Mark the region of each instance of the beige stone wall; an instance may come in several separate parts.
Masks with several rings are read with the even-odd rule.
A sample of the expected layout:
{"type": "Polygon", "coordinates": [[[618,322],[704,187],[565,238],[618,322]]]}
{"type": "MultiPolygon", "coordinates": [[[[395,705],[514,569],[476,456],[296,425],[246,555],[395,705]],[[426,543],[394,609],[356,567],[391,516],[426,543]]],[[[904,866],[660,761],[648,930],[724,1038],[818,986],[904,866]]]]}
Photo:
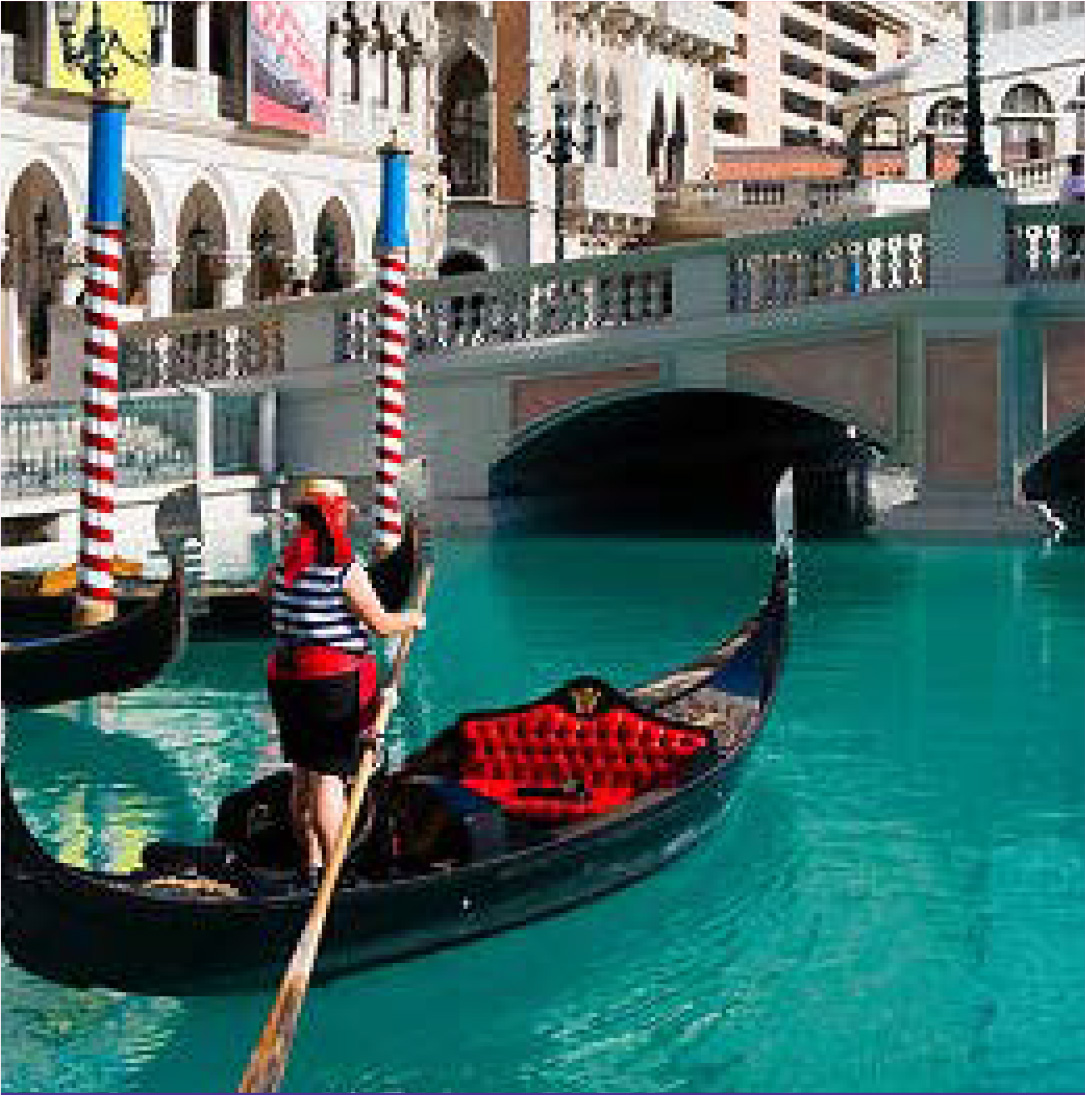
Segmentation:
{"type": "Polygon", "coordinates": [[[772,346],[768,348],[732,351],[727,354],[728,386],[745,387],[763,394],[778,392],[782,398],[805,402],[812,407],[831,408],[852,417],[856,425],[873,431],[886,441],[895,435],[897,415],[896,353],[894,332],[882,330],[827,344],[814,343],[772,346]]]}
{"type": "Polygon", "coordinates": [[[650,363],[536,379],[525,378],[511,381],[511,431],[516,432],[533,421],[576,401],[601,392],[624,389],[657,383],[661,376],[659,363],[650,363]]]}
{"type": "Polygon", "coordinates": [[[998,381],[999,345],[997,335],[973,337],[928,337],[925,346],[926,376],[926,448],[924,482],[930,488],[992,490],[998,487],[998,381]]]}
{"type": "Polygon", "coordinates": [[[1050,324],[1044,332],[1045,356],[1045,432],[1057,432],[1062,425],[1081,414],[1085,404],[1085,321],[1067,321],[1050,324]]]}

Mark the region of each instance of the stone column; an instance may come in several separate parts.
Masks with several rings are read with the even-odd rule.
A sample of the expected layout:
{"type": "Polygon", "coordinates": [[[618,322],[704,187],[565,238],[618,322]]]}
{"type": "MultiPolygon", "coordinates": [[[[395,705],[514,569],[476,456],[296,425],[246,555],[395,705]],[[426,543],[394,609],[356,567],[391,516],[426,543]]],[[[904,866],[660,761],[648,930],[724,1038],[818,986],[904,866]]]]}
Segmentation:
{"type": "Polygon", "coordinates": [[[316,269],[316,256],[310,253],[297,253],[287,261],[287,274],[290,280],[290,295],[308,296],[311,292],[310,281],[316,269]]]}
{"type": "Polygon", "coordinates": [[[59,277],[60,303],[67,306],[76,306],[79,295],[83,290],[85,277],[84,258],[82,243],[72,240],[64,240],[59,258],[59,277]]]}
{"type": "Polygon", "coordinates": [[[219,279],[218,307],[223,308],[241,307],[244,303],[245,291],[245,281],[252,259],[251,251],[237,251],[235,252],[223,252],[218,255],[217,267],[219,279]]]}
{"type": "Polygon", "coordinates": [[[997,188],[982,186],[936,187],[931,194],[929,287],[939,294],[943,308],[923,317],[920,337],[922,362],[912,380],[923,392],[914,405],[922,409],[916,444],[919,479],[917,500],[888,510],[880,524],[885,531],[921,537],[1036,539],[1051,531],[1037,509],[1019,500],[1016,479],[1020,434],[1020,326],[1025,320],[1006,298],[1006,198],[997,188]]]}
{"type": "Polygon", "coordinates": [[[202,76],[210,75],[211,69],[211,6],[209,0],[197,0],[196,7],[196,71],[202,76]]]}
{"type": "Polygon", "coordinates": [[[152,247],[148,253],[147,285],[147,318],[157,318],[169,315],[172,311],[172,283],[173,273],[179,258],[179,251],[173,247],[152,247]]]}

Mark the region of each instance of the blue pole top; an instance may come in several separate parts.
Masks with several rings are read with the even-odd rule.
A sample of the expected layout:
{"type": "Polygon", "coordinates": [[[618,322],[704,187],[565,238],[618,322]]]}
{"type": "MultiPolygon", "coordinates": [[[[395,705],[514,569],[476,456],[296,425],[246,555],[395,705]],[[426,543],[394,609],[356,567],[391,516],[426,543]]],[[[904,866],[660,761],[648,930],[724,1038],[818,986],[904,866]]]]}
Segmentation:
{"type": "Polygon", "coordinates": [[[123,218],[123,192],[124,132],[128,101],[122,98],[96,95],[92,99],[92,112],[89,156],[88,221],[92,224],[121,226],[123,218]]]}
{"type": "Polygon", "coordinates": [[[399,145],[393,132],[392,139],[379,149],[381,160],[381,198],[377,242],[379,247],[386,250],[398,249],[407,250],[409,246],[408,215],[408,158],[410,151],[406,147],[399,145]]]}

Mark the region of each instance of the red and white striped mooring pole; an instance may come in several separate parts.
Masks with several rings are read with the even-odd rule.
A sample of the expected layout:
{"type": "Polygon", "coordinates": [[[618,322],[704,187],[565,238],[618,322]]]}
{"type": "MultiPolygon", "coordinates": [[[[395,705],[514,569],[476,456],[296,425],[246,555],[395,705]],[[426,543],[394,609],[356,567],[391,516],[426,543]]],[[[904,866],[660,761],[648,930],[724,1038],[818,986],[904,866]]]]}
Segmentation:
{"type": "Polygon", "coordinates": [[[129,100],[106,89],[97,89],[92,96],[92,113],[84,301],[86,330],[81,445],[81,515],[77,589],[74,616],[75,626],[93,626],[115,618],[116,604],[113,575],[116,456],[118,436],[119,342],[118,309],[124,236],[122,224],[124,127],[129,100]]]}
{"type": "Polygon", "coordinates": [[[399,145],[394,131],[391,140],[379,150],[382,160],[380,223],[378,229],[379,263],[378,283],[379,339],[379,366],[376,378],[376,431],[374,521],[374,549],[379,557],[394,550],[402,535],[403,523],[398,487],[404,460],[405,428],[405,364],[408,341],[408,314],[406,288],[409,238],[407,219],[408,178],[407,165],[408,149],[399,145]]]}

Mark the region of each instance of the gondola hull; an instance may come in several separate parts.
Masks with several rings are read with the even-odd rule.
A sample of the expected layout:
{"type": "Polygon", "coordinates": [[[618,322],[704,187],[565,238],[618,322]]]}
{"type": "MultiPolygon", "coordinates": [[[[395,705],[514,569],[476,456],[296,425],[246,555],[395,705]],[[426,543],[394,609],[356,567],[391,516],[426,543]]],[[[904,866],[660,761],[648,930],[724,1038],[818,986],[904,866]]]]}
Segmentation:
{"type": "MultiPolygon", "coordinates": [[[[267,603],[257,594],[255,582],[212,581],[201,583],[188,620],[188,636],[195,641],[262,639],[272,637],[267,603]]],[[[14,637],[60,633],[70,626],[74,605],[72,595],[45,596],[26,591],[32,582],[10,581],[0,600],[5,630],[14,637]]],[[[420,534],[413,523],[394,552],[371,568],[373,583],[385,606],[394,612],[405,604],[420,545],[420,534]]],[[[148,582],[126,581],[118,598],[118,610],[121,616],[137,611],[156,595],[157,586],[148,582]]]]}
{"type": "Polygon", "coordinates": [[[71,630],[70,610],[62,625],[64,631],[50,638],[4,643],[0,679],[3,705],[9,709],[48,706],[101,694],[123,692],[143,685],[154,679],[177,654],[184,638],[185,615],[183,573],[176,564],[170,577],[158,590],[153,598],[122,606],[116,620],[80,631],[71,630]]]}
{"type": "MultiPolygon", "coordinates": [[[[628,693],[609,692],[655,727],[698,727],[690,712],[739,697],[749,705],[740,737],[711,737],[681,780],[636,795],[624,803],[555,827],[542,836],[449,868],[436,863],[407,877],[341,883],[332,904],[314,977],[319,980],[465,942],[575,907],[645,877],[693,846],[718,819],[773,699],[787,633],[789,557],[779,555],[771,593],[758,614],[705,658],[628,693]]],[[[5,776],[3,806],[3,944],[14,961],[34,973],[64,984],[182,995],[237,991],[276,984],[311,908],[312,894],[298,891],[262,896],[198,896],[189,892],[149,888],[130,877],[105,875],[57,864],[33,839],[19,813],[5,776]]],[[[441,756],[462,746],[466,715],[406,763],[404,772],[423,780],[439,766],[441,756]]],[[[548,697],[573,695],[579,690],[571,684],[548,697]]],[[[512,710],[512,717],[538,709],[538,703],[512,710]]]]}

